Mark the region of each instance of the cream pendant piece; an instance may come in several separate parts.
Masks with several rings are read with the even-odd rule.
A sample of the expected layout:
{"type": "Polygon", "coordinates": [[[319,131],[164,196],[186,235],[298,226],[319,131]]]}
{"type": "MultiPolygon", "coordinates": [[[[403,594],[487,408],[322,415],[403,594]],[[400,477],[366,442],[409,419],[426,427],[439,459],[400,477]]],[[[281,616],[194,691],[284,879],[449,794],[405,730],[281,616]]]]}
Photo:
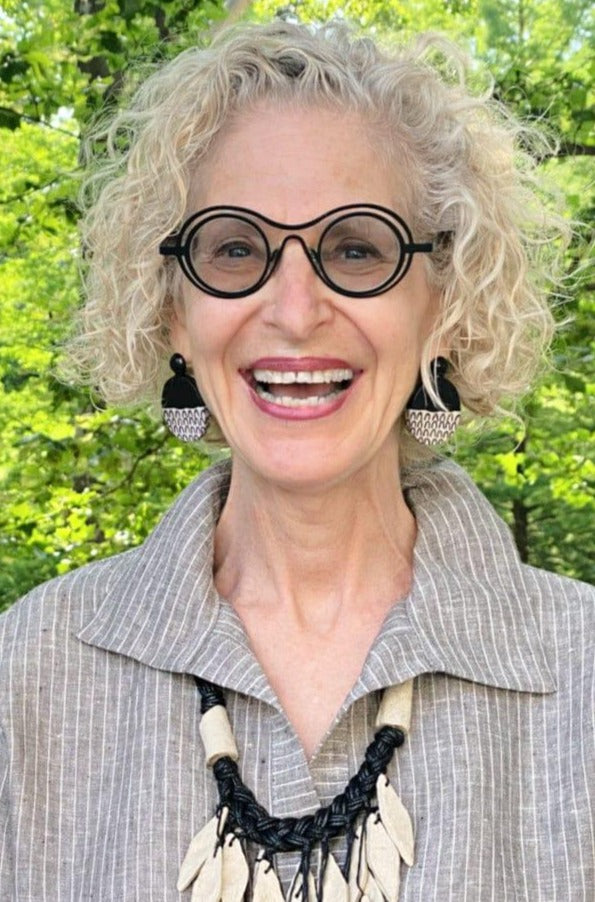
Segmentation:
{"type": "Polygon", "coordinates": [[[249,869],[238,837],[231,833],[226,836],[222,852],[223,857],[222,866],[221,895],[221,902],[242,902],[249,878],[249,869]]]}
{"type": "Polygon", "coordinates": [[[193,884],[192,891],[191,902],[220,902],[222,886],[222,866],[223,860],[222,847],[218,846],[216,853],[205,862],[193,884]]]}
{"type": "MultiPolygon", "coordinates": [[[[372,813],[366,820],[366,856],[368,868],[382,895],[389,902],[397,902],[399,889],[400,865],[400,856],[382,823],[378,813],[372,813]]],[[[366,884],[366,894],[371,898],[369,884],[366,884]]]]}
{"type": "Polygon", "coordinates": [[[227,808],[223,808],[220,815],[211,819],[207,823],[192,840],[180,869],[177,886],[178,892],[183,892],[195,879],[207,861],[215,856],[215,851],[224,827],[228,812],[227,808]]]}
{"type": "Polygon", "coordinates": [[[408,866],[412,866],[414,862],[414,840],[412,823],[408,812],[386,776],[382,773],[378,778],[376,785],[376,792],[381,820],[390,838],[401,857],[408,866]]]}
{"type": "Polygon", "coordinates": [[[322,902],[349,902],[348,886],[333,856],[329,854],[326,864],[322,886],[322,902]]]}
{"type": "Polygon", "coordinates": [[[364,895],[362,897],[362,902],[385,902],[385,898],[373,877],[369,873],[364,895]]]}
{"type": "Polygon", "coordinates": [[[362,824],[356,830],[351,849],[351,854],[348,883],[349,902],[361,902],[368,877],[368,869],[366,861],[364,834],[362,824]]]}
{"type": "Polygon", "coordinates": [[[412,704],[413,680],[409,680],[399,685],[387,687],[384,691],[379,707],[376,719],[376,727],[379,729],[385,726],[399,727],[408,735],[410,728],[412,704]]]}
{"type": "Polygon", "coordinates": [[[306,898],[310,902],[315,902],[316,898],[316,888],[312,874],[308,871],[307,886],[307,897],[304,893],[303,882],[301,871],[298,871],[293,881],[287,898],[287,902],[305,902],[306,898]]]}
{"type": "Polygon", "coordinates": [[[239,758],[239,754],[226,709],[223,705],[215,705],[202,715],[199,726],[199,730],[204,746],[207,766],[212,767],[221,758],[226,756],[237,762],[239,758]]]}
{"type": "Polygon", "coordinates": [[[261,856],[257,860],[254,875],[254,885],[253,889],[252,902],[285,902],[285,898],[273,865],[265,858],[261,856]]]}

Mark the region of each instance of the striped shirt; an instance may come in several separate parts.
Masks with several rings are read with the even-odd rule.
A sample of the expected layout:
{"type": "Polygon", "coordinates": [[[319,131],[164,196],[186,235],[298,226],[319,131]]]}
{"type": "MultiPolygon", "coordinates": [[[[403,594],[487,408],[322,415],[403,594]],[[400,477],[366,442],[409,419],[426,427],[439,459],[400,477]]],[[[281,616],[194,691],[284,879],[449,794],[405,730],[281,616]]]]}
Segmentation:
{"type": "MultiPolygon", "coordinates": [[[[148,540],[136,550],[83,568],[37,588],[0,618],[0,902],[91,900],[102,902],[179,902],[192,894],[176,892],[177,873],[191,838],[213,814],[217,799],[213,775],[207,771],[198,730],[200,702],[192,675],[196,673],[224,687],[244,780],[270,812],[279,816],[308,814],[340,792],[358,768],[372,735],[381,689],[414,677],[412,733],[396,753],[388,775],[414,820],[416,864],[402,867],[400,902],[503,902],[594,902],[594,829],[589,795],[593,786],[593,592],[588,586],[521,565],[508,530],[460,468],[445,462],[408,472],[405,491],[418,523],[412,591],[390,612],[358,678],[315,756],[309,761],[250,647],[238,615],[215,591],[212,575],[214,529],[229,485],[229,466],[215,465],[187,488],[148,540]]],[[[278,855],[278,870],[287,885],[297,862],[293,854],[278,855]]]]}

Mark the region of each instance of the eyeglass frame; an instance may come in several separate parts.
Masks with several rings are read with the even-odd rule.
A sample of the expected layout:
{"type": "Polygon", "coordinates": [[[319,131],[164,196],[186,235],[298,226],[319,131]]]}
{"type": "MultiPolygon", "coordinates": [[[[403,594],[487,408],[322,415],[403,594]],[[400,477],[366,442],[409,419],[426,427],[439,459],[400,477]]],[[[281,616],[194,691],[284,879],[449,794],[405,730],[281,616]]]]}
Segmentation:
{"type": "Polygon", "coordinates": [[[285,246],[289,240],[296,239],[301,245],[315,272],[325,285],[343,296],[362,298],[377,296],[386,292],[400,282],[408,273],[415,253],[431,253],[434,249],[433,241],[414,243],[410,228],[398,213],[381,205],[370,203],[342,205],[303,223],[285,225],[253,210],[240,206],[217,205],[208,207],[191,214],[176,232],[171,233],[159,246],[159,254],[177,258],[184,274],[194,286],[212,296],[226,299],[243,298],[255,293],[270,279],[279,263],[285,246]],[[330,228],[360,210],[384,222],[395,234],[400,251],[399,261],[392,275],[377,287],[363,291],[345,289],[337,284],[327,275],[322,264],[320,250],[324,238],[330,228]],[[217,289],[202,280],[193,267],[190,254],[191,243],[200,225],[227,213],[234,217],[254,227],[262,237],[267,254],[267,261],[262,276],[249,288],[232,292],[217,289]],[[319,236],[317,248],[308,247],[303,237],[297,233],[312,227],[334,214],[341,214],[332,219],[319,236]],[[276,249],[272,250],[266,235],[260,226],[258,220],[277,229],[290,232],[276,249]],[[395,221],[408,239],[405,243],[395,221]],[[192,228],[196,221],[198,226],[192,228]]]}

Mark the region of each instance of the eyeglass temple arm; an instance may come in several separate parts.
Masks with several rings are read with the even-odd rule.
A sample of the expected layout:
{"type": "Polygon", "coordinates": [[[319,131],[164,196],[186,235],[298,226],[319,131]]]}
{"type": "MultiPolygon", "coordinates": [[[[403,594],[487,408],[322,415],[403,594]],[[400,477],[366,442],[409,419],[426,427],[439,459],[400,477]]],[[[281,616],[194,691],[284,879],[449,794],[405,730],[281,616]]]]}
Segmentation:
{"type": "Polygon", "coordinates": [[[179,233],[172,233],[165,238],[159,245],[159,253],[162,255],[169,255],[179,257],[183,256],[184,252],[183,246],[180,245],[179,240],[179,233]]]}
{"type": "Polygon", "coordinates": [[[403,248],[406,253],[427,252],[433,251],[434,247],[433,242],[425,242],[423,243],[412,243],[404,244],[403,248]]]}
{"type": "Polygon", "coordinates": [[[446,247],[452,243],[455,234],[454,230],[444,230],[436,233],[433,241],[421,243],[411,243],[403,245],[405,252],[412,254],[418,252],[431,252],[446,247]]]}

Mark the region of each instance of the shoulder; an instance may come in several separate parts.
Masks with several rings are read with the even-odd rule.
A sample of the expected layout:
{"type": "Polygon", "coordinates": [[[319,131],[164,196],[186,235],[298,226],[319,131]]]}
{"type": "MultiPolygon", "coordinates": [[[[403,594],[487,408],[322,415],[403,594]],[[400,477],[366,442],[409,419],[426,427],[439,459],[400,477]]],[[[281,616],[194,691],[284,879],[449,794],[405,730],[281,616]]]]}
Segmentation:
{"type": "MultiPolygon", "coordinates": [[[[117,631],[124,618],[135,612],[156,621],[163,606],[163,597],[178,597],[174,589],[189,576],[198,584],[198,575],[210,569],[209,547],[219,511],[229,483],[229,466],[224,463],[205,470],[181,493],[143,544],[131,550],[82,567],[38,586],[0,616],[0,687],[7,685],[35,661],[37,669],[44,672],[79,655],[91,655],[95,652],[77,638],[102,609],[111,618],[117,631]]],[[[136,629],[136,621],[129,628],[136,629]]]]}
{"type": "Polygon", "coordinates": [[[553,603],[559,605],[564,609],[573,608],[580,608],[586,605],[588,609],[593,608],[595,604],[595,587],[585,582],[528,565],[524,565],[523,569],[529,585],[533,587],[536,595],[539,599],[549,600],[553,603]]]}
{"type": "Polygon", "coordinates": [[[532,605],[533,612],[545,645],[552,653],[559,665],[563,663],[572,668],[579,666],[584,672],[586,663],[594,660],[595,656],[589,654],[595,643],[595,588],[589,584],[530,566],[524,566],[525,589],[528,603],[532,605]]]}
{"type": "Polygon", "coordinates": [[[407,471],[404,480],[404,486],[415,513],[420,531],[435,533],[436,542],[443,549],[452,549],[454,560],[460,565],[471,565],[472,569],[487,576],[492,572],[495,582],[503,581],[506,570],[516,586],[520,584],[539,601],[553,600],[563,605],[592,606],[595,598],[595,588],[586,583],[529,565],[522,562],[510,529],[466,471],[451,460],[439,460],[407,471]]]}
{"type": "Polygon", "coordinates": [[[8,636],[15,637],[37,620],[40,630],[64,617],[77,619],[77,612],[84,608],[86,616],[98,608],[106,594],[123,573],[133,570],[139,563],[148,568],[159,551],[169,555],[176,546],[176,536],[190,532],[201,534],[209,532],[213,527],[229,485],[229,464],[224,462],[209,467],[187,486],[167,510],[153,531],[141,545],[119,554],[88,564],[40,585],[27,594],[0,616],[0,642],[8,636]]]}
{"type": "Polygon", "coordinates": [[[562,674],[587,657],[594,636],[595,589],[587,584],[525,564],[521,560],[510,529],[464,470],[450,461],[441,461],[409,470],[403,482],[418,525],[417,557],[419,578],[428,595],[439,586],[441,612],[449,603],[458,616],[459,637],[473,632],[474,641],[485,646],[491,636],[494,654],[504,659],[512,646],[519,650],[518,671],[521,672],[529,655],[541,644],[553,670],[563,681],[562,674]]]}
{"type": "Polygon", "coordinates": [[[98,608],[110,586],[130,559],[138,550],[134,550],[92,563],[53,579],[38,586],[14,604],[0,616],[0,686],[4,683],[1,674],[8,668],[13,668],[17,660],[23,664],[29,655],[35,654],[39,657],[56,647],[64,647],[73,640],[82,623],[98,608]]]}

